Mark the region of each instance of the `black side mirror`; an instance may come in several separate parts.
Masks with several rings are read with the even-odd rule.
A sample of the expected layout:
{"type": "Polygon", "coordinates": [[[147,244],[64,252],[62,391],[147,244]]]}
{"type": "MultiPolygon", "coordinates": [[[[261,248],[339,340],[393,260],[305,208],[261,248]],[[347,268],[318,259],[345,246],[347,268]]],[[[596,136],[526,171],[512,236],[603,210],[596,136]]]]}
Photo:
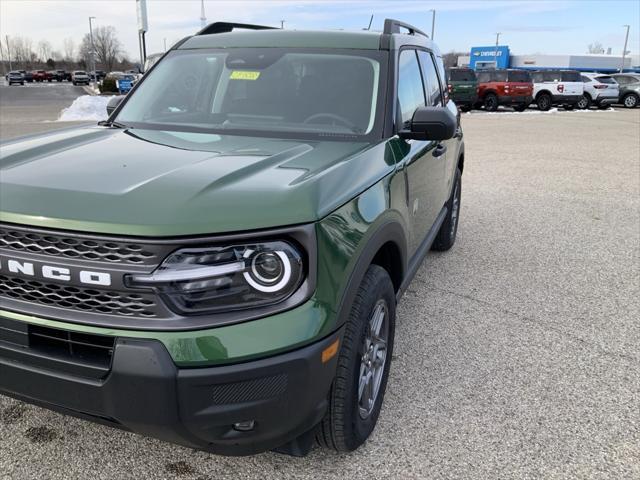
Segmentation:
{"type": "Polygon", "coordinates": [[[441,141],[453,138],[456,132],[458,123],[455,115],[446,107],[438,107],[419,107],[414,113],[408,129],[405,129],[399,132],[399,136],[406,139],[427,140],[441,141]]]}
{"type": "Polygon", "coordinates": [[[110,116],[122,101],[124,98],[124,96],[115,96],[111,98],[107,104],[106,109],[108,115],[110,116]]]}

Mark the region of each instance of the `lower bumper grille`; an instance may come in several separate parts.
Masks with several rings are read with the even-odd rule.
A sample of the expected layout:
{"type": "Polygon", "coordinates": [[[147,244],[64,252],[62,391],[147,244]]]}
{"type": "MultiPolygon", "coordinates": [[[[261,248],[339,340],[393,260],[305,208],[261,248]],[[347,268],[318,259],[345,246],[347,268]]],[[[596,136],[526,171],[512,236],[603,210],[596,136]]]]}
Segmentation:
{"type": "Polygon", "coordinates": [[[4,297],[27,302],[73,310],[120,316],[153,318],[157,316],[155,296],[149,295],[83,288],[56,284],[0,275],[0,298],[4,297]]]}
{"type": "Polygon", "coordinates": [[[20,322],[0,317],[0,358],[5,357],[38,367],[94,378],[102,378],[107,375],[111,367],[115,338],[106,336],[74,332],[20,322]]]}

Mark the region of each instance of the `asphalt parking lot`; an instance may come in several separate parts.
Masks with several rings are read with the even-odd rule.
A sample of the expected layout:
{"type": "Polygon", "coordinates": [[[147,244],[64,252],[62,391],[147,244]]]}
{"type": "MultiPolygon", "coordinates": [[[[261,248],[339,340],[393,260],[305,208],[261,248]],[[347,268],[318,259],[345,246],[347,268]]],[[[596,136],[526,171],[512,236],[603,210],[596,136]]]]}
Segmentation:
{"type": "MultiPolygon", "coordinates": [[[[247,458],[224,458],[190,450],[70,418],[0,396],[0,477],[15,479],[91,478],[96,479],[362,479],[491,479],[640,478],[640,204],[640,109],[608,111],[564,112],[545,114],[470,114],[463,117],[467,155],[463,183],[462,210],[457,244],[449,253],[429,255],[399,307],[397,335],[390,382],[378,427],[366,445],[352,454],[338,455],[317,449],[304,459],[269,453],[247,458]]],[[[32,128],[27,121],[20,134],[32,128]]]]}
{"type": "Polygon", "coordinates": [[[0,140],[23,135],[81,124],[83,122],[55,122],[58,118],[62,109],[67,107],[78,97],[86,93],[82,87],[74,86],[68,82],[60,83],[56,82],[48,83],[28,83],[23,86],[16,85],[7,86],[2,78],[0,84],[0,140]]]}

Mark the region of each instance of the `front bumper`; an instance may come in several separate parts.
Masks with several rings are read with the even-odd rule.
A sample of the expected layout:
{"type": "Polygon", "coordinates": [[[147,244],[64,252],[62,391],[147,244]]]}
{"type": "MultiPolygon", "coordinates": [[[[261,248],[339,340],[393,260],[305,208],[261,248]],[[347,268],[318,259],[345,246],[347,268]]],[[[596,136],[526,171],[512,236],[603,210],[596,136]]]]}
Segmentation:
{"type": "Polygon", "coordinates": [[[499,96],[498,99],[500,105],[504,105],[523,104],[528,105],[532,102],[533,98],[532,96],[524,95],[506,95],[504,96],[499,96]]]}
{"type": "Polygon", "coordinates": [[[327,404],[327,395],[335,373],[337,356],[323,363],[321,353],[343,335],[341,329],[318,342],[291,352],[259,360],[239,364],[200,368],[178,368],[163,344],[156,340],[120,337],[115,340],[109,372],[101,378],[71,373],[51,368],[56,362],[42,362],[42,356],[31,356],[29,349],[20,348],[8,341],[0,341],[0,393],[48,408],[170,442],[225,455],[248,455],[280,447],[313,428],[323,417],[327,404]],[[235,423],[254,421],[251,431],[240,431],[234,428],[235,423]]]}

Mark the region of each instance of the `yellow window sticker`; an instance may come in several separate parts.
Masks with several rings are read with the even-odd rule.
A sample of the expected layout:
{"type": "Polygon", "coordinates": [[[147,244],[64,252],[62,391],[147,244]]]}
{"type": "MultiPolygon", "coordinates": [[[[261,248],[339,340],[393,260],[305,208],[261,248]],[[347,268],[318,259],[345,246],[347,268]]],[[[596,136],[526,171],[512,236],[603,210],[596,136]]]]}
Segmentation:
{"type": "Polygon", "coordinates": [[[260,77],[260,72],[256,71],[241,71],[235,70],[237,71],[232,71],[230,77],[231,80],[256,80],[260,77]]]}

